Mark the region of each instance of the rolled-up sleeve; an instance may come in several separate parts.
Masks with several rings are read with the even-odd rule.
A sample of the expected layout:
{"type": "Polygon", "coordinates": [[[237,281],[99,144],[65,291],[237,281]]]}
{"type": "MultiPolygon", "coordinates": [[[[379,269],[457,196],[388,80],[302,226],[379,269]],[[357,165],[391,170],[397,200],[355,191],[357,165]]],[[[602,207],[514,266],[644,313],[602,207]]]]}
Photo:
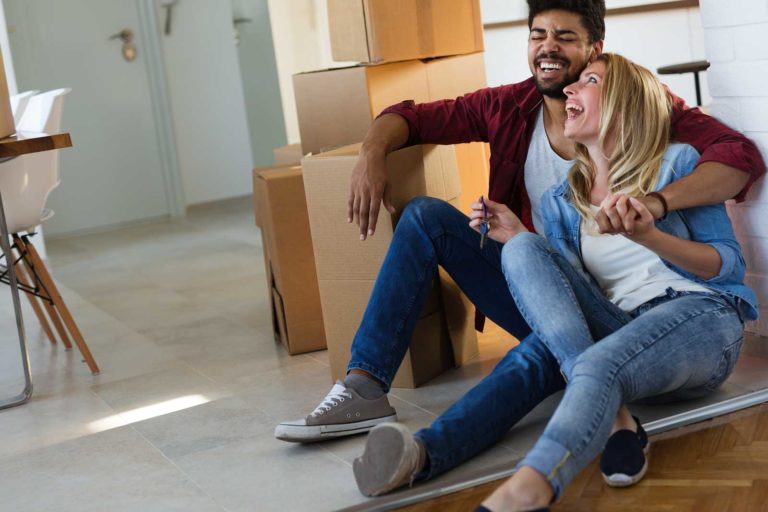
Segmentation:
{"type": "Polygon", "coordinates": [[[488,142],[489,117],[497,97],[493,88],[487,88],[457,98],[418,104],[411,100],[400,102],[384,109],[380,115],[389,114],[396,114],[405,119],[409,128],[409,135],[406,145],[427,144],[455,144],[480,141],[488,142]]]}
{"type": "Polygon", "coordinates": [[[717,162],[734,168],[749,174],[748,182],[740,192],[733,198],[737,201],[742,202],[754,182],[764,175],[766,171],[765,162],[760,152],[754,143],[742,134],[729,128],[718,120],[701,112],[698,108],[689,108],[682,99],[670,93],[673,105],[672,116],[672,135],[675,140],[689,144],[695,148],[701,155],[697,165],[707,162],[717,162]]]}

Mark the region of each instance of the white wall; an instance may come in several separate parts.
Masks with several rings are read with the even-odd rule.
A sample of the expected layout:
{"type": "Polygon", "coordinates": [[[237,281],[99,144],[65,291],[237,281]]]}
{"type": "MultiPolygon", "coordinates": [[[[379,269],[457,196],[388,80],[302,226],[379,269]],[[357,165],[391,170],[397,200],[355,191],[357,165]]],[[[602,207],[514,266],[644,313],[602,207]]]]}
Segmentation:
{"type": "MultiPolygon", "coordinates": [[[[7,24],[5,16],[5,10],[1,0],[0,1],[0,45],[9,93],[13,95],[18,93],[18,89],[13,64],[13,58],[10,49],[10,45],[7,28],[7,24]]],[[[35,246],[38,250],[42,259],[47,260],[47,252],[42,231],[42,227],[37,227],[38,236],[35,241],[35,246]]]]}
{"type": "Polygon", "coordinates": [[[0,0],[0,47],[2,50],[2,56],[10,95],[15,95],[18,91],[13,65],[13,61],[11,53],[4,8],[0,0]]]}
{"type": "Polygon", "coordinates": [[[269,10],[274,43],[288,143],[298,143],[300,139],[292,80],[294,74],[301,72],[350,65],[345,62],[334,62],[331,55],[326,0],[268,0],[269,10]]]}
{"type": "MultiPolygon", "coordinates": [[[[250,194],[252,188],[251,170],[253,166],[249,133],[237,52],[234,40],[232,7],[229,2],[202,0],[185,0],[174,6],[171,35],[161,35],[177,149],[177,156],[187,205],[250,194]]],[[[165,10],[158,9],[161,30],[165,23],[165,10]]]]}
{"type": "Polygon", "coordinates": [[[251,21],[240,23],[238,27],[239,43],[237,50],[250,135],[251,148],[254,166],[265,166],[274,164],[273,149],[286,144],[286,134],[275,57],[267,0],[231,0],[233,17],[251,21]]]}
{"type": "MultiPolygon", "coordinates": [[[[743,132],[758,144],[764,157],[768,160],[768,80],[768,47],[765,43],[765,36],[768,32],[768,0],[740,0],[737,5],[719,0],[701,0],[701,13],[705,33],[707,58],[712,64],[709,73],[709,91],[713,99],[711,112],[734,128],[743,132]]],[[[729,211],[741,243],[747,264],[747,282],[757,294],[760,307],[760,319],[748,326],[748,330],[768,336],[768,211],[768,187],[764,178],[753,186],[746,202],[738,205],[729,205],[729,211]]]]}
{"type": "MultiPolygon", "coordinates": [[[[633,14],[608,16],[606,20],[606,33],[605,50],[621,54],[654,71],[663,66],[705,59],[703,30],[698,7],[633,14]],[[647,37],[648,27],[653,27],[653,37],[647,37]]],[[[530,76],[526,51],[528,30],[527,26],[485,30],[486,64],[489,85],[498,85],[520,81],[530,76]]],[[[661,77],[662,81],[670,86],[673,91],[692,105],[696,104],[695,88],[693,74],[665,75],[661,77]]],[[[503,11],[494,7],[495,0],[483,2],[483,22],[497,21],[506,16],[503,11]]],[[[707,72],[699,74],[702,80],[702,99],[705,106],[710,100],[707,91],[707,72]]]]}

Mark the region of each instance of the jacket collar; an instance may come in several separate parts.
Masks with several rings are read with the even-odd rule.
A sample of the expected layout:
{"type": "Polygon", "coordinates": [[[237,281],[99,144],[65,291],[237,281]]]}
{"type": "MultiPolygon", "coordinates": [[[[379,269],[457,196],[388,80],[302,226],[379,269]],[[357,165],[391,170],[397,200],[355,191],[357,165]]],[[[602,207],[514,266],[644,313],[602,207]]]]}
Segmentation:
{"type": "Polygon", "coordinates": [[[517,84],[513,92],[513,96],[517,104],[521,110],[527,116],[533,113],[533,111],[540,107],[543,101],[543,97],[536,88],[533,77],[529,77],[528,79],[517,84]]]}

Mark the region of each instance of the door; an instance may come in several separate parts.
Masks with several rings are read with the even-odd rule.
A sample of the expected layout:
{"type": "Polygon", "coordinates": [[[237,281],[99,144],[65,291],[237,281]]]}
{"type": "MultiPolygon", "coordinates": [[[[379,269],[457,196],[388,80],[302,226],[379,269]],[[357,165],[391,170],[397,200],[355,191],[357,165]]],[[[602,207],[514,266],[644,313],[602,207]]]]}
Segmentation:
{"type": "Polygon", "coordinates": [[[67,234],[168,216],[172,212],[173,194],[168,159],[162,156],[169,153],[160,146],[161,137],[153,110],[159,108],[151,95],[150,67],[139,0],[4,0],[9,36],[19,90],[71,87],[72,91],[65,101],[63,115],[63,129],[72,134],[73,148],[61,151],[61,185],[51,194],[47,206],[55,211],[55,216],[45,224],[46,234],[67,234]],[[133,30],[137,54],[134,61],[125,60],[122,53],[122,40],[109,38],[125,29],[133,30]]]}

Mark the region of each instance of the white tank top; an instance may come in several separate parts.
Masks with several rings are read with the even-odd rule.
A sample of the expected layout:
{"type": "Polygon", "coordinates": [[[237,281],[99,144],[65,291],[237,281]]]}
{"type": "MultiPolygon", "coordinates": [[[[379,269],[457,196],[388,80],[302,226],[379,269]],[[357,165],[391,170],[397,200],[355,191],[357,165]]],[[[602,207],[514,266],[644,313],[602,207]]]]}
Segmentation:
{"type": "MultiPolygon", "coordinates": [[[[599,235],[594,221],[590,221],[591,227],[586,227],[583,219],[580,227],[582,259],[587,270],[595,279],[609,300],[625,311],[631,311],[646,302],[665,293],[666,289],[670,287],[677,291],[691,291],[710,292],[711,290],[670,270],[657,254],[621,235],[599,235]]],[[[596,212],[598,207],[593,207],[596,212]]]]}
{"type": "Polygon", "coordinates": [[[562,182],[566,177],[574,161],[561,158],[551,147],[544,125],[544,105],[539,111],[529,147],[526,161],[524,167],[524,180],[527,193],[530,201],[533,225],[537,233],[544,235],[544,224],[541,212],[541,200],[544,193],[551,187],[562,182]]]}

